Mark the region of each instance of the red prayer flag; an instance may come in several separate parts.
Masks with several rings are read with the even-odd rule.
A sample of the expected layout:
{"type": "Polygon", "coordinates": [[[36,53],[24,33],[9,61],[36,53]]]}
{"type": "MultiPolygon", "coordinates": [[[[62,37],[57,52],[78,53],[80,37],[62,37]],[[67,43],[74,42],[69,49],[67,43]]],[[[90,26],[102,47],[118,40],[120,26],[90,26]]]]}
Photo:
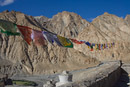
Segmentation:
{"type": "Polygon", "coordinates": [[[31,41],[32,41],[31,37],[32,31],[32,29],[26,26],[17,25],[17,26],[19,30],[23,36],[24,40],[30,45],[31,41]]]}
{"type": "Polygon", "coordinates": [[[70,39],[71,41],[77,44],[83,44],[84,42],[83,41],[79,41],[75,39],[70,39]]]}
{"type": "Polygon", "coordinates": [[[101,45],[99,43],[99,50],[101,50],[101,45]]]}
{"type": "Polygon", "coordinates": [[[37,45],[45,45],[45,39],[42,33],[42,31],[35,30],[31,31],[34,32],[32,34],[33,38],[32,38],[36,46],[37,45]]]}

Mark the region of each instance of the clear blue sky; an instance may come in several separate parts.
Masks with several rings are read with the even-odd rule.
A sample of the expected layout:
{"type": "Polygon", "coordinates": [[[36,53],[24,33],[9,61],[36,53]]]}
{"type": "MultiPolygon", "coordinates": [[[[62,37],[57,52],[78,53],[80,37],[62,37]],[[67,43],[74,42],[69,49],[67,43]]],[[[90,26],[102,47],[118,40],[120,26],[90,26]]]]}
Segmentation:
{"type": "Polygon", "coordinates": [[[76,13],[82,17],[83,18],[89,21],[94,18],[104,13],[105,12],[107,12],[111,14],[114,14],[120,17],[124,17],[128,14],[130,14],[130,0],[0,0],[0,12],[1,12],[7,9],[10,11],[13,10],[22,12],[28,15],[37,16],[38,16],[42,15],[47,17],[50,18],[54,15],[58,13],[58,12],[67,11],[76,13]]]}

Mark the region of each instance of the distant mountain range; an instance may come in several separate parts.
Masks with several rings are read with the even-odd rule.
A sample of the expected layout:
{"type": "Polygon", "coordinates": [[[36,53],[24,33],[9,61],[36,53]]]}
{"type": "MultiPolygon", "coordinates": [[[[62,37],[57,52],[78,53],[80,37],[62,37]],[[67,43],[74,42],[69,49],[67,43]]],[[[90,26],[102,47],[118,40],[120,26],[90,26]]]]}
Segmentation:
{"type": "Polygon", "coordinates": [[[32,46],[28,46],[20,36],[7,36],[3,34],[0,34],[0,57],[1,61],[0,66],[1,64],[0,71],[2,73],[6,73],[11,75],[16,74],[37,74],[54,73],[59,72],[65,70],[71,70],[85,68],[96,65],[101,61],[121,60],[124,62],[129,62],[130,60],[129,54],[130,50],[130,15],[127,15],[125,19],[123,19],[114,15],[107,13],[102,14],[104,15],[99,16],[92,21],[91,23],[87,21],[80,16],[75,13],[69,12],[64,11],[64,12],[56,14],[52,18],[48,18],[44,16],[39,16],[35,17],[27,15],[23,13],[14,11],[9,12],[7,10],[0,13],[0,19],[2,19],[10,21],[17,24],[27,26],[32,28],[33,29],[42,30],[42,28],[45,28],[52,32],[65,37],[70,38],[75,38],[79,40],[85,40],[90,42],[99,44],[115,42],[115,46],[113,48],[102,50],[98,50],[90,51],[90,47],[89,49],[85,44],[81,45],[74,44],[74,48],[70,49],[71,48],[66,48],[55,46],[51,46],[53,45],[49,44],[46,46],[35,46],[32,42],[32,46]]]}

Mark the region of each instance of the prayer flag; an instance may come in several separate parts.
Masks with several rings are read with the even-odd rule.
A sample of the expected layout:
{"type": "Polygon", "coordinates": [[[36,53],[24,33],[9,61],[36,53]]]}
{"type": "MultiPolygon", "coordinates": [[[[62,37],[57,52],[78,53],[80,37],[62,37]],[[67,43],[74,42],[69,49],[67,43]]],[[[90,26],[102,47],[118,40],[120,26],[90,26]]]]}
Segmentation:
{"type": "Polygon", "coordinates": [[[99,44],[99,50],[101,50],[101,46],[100,45],[102,44],[99,44]]]}
{"type": "Polygon", "coordinates": [[[104,44],[104,50],[106,48],[106,44],[104,44]]]}
{"type": "Polygon", "coordinates": [[[47,41],[51,43],[53,46],[54,41],[53,36],[54,35],[48,32],[44,31],[43,32],[42,31],[43,35],[47,41]]]}
{"type": "Polygon", "coordinates": [[[57,35],[58,38],[62,45],[65,47],[73,48],[73,43],[68,39],[64,37],[57,35]]]}
{"type": "Polygon", "coordinates": [[[114,46],[115,44],[113,41],[112,45],[114,46]]]}
{"type": "Polygon", "coordinates": [[[91,51],[93,51],[93,45],[90,43],[91,47],[90,45],[91,48],[91,51]]]}
{"type": "Polygon", "coordinates": [[[103,50],[103,44],[101,44],[101,50],[103,50]]]}
{"type": "Polygon", "coordinates": [[[35,44],[36,45],[45,45],[45,39],[42,33],[42,31],[34,30],[32,30],[32,32],[31,37],[35,44]]]}
{"type": "Polygon", "coordinates": [[[32,30],[31,28],[25,26],[17,25],[17,26],[23,37],[26,42],[30,45],[30,44],[32,40],[31,38],[32,30]]]}
{"type": "Polygon", "coordinates": [[[79,41],[75,39],[70,39],[71,41],[77,44],[83,44],[84,42],[83,41],[79,41]]]}
{"type": "Polygon", "coordinates": [[[18,33],[17,30],[17,25],[9,21],[4,20],[0,19],[0,29],[1,33],[4,33],[8,35],[20,35],[19,31],[18,33]]]}
{"type": "Polygon", "coordinates": [[[97,43],[96,46],[97,44],[97,49],[96,50],[100,49],[99,48],[99,45],[97,43]]]}
{"type": "Polygon", "coordinates": [[[5,33],[7,35],[20,35],[20,33],[16,32],[17,33],[13,33],[9,31],[3,31],[1,28],[1,33],[5,33]]]}
{"type": "Polygon", "coordinates": [[[92,46],[95,46],[94,42],[93,44],[92,42],[92,46]]]}
{"type": "Polygon", "coordinates": [[[108,48],[108,44],[106,42],[106,48],[108,48]]]}
{"type": "Polygon", "coordinates": [[[56,42],[58,46],[62,46],[61,42],[59,40],[55,34],[50,33],[46,31],[44,31],[42,32],[46,40],[52,44],[55,42],[56,42]]]}
{"type": "Polygon", "coordinates": [[[86,45],[90,46],[90,43],[89,42],[85,42],[86,45]]]}

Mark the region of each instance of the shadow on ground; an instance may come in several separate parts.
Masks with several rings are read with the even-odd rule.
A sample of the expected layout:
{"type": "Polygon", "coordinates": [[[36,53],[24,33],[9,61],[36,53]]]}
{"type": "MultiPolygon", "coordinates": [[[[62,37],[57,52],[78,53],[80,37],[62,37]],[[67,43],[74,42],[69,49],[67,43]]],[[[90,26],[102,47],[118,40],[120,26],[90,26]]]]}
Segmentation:
{"type": "Polygon", "coordinates": [[[114,87],[130,87],[130,86],[127,85],[127,82],[128,84],[130,79],[127,72],[123,69],[122,68],[121,73],[122,73],[118,81],[114,87]]]}

